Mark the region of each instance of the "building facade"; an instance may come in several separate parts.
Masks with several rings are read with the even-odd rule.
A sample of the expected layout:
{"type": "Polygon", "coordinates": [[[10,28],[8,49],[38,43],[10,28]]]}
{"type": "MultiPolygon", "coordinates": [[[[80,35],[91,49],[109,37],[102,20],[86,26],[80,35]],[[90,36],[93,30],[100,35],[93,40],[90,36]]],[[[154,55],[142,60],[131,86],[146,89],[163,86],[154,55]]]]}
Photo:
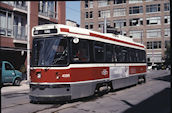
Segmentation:
{"type": "MultiPolygon", "coordinates": [[[[26,66],[27,60],[26,61],[27,53],[27,30],[28,32],[27,25],[28,25],[27,20],[27,16],[29,17],[30,17],[30,32],[32,28],[32,27],[37,25],[54,23],[65,24],[65,12],[66,14],[65,7],[65,1],[58,1],[60,2],[54,1],[32,1],[28,2],[24,1],[1,1],[0,4],[0,50],[1,54],[0,56],[0,60],[6,60],[10,62],[14,65],[16,69],[20,70],[22,66],[26,66]],[[28,3],[30,3],[30,16],[27,15],[28,10],[28,3]]],[[[32,42],[31,31],[30,34],[30,47],[32,47],[32,42]]]]}
{"type": "Polygon", "coordinates": [[[106,19],[107,26],[110,26],[117,29],[117,30],[122,32],[120,33],[134,39],[134,41],[144,44],[146,46],[147,50],[146,49],[148,62],[149,64],[154,63],[162,63],[165,56],[164,52],[166,48],[170,43],[170,0],[99,0],[101,1],[93,0],[84,0],[86,1],[81,1],[81,27],[84,28],[91,29],[95,31],[102,32],[104,24],[105,17],[106,19]]]}

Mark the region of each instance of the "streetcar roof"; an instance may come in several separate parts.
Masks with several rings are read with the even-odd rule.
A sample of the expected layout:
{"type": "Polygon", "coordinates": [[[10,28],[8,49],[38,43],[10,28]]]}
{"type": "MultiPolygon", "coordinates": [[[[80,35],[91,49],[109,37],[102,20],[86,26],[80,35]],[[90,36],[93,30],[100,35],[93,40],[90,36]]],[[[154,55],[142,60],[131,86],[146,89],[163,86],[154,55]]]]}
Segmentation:
{"type": "Polygon", "coordinates": [[[142,44],[138,43],[134,41],[133,40],[133,39],[122,35],[118,35],[107,33],[102,33],[90,30],[83,28],[70,26],[66,25],[58,24],[46,24],[42,25],[36,26],[32,28],[32,35],[33,37],[38,36],[44,36],[55,35],[59,34],[73,37],[84,38],[92,40],[100,41],[105,42],[105,41],[111,43],[113,41],[114,41],[119,45],[123,44],[127,46],[136,46],[143,49],[144,48],[145,50],[145,46],[142,44]],[[37,30],[48,30],[51,29],[57,29],[57,32],[56,32],[49,34],[34,35],[34,31],[37,30]]]}

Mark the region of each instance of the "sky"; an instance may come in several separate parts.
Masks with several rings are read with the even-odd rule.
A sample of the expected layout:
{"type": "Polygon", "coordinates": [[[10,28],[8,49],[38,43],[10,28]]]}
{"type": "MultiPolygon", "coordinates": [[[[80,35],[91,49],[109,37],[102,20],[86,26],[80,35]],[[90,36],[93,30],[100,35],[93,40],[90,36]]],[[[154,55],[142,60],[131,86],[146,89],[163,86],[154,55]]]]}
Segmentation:
{"type": "Polygon", "coordinates": [[[80,1],[66,1],[66,19],[69,19],[73,21],[78,22],[76,23],[80,25],[80,1]]]}

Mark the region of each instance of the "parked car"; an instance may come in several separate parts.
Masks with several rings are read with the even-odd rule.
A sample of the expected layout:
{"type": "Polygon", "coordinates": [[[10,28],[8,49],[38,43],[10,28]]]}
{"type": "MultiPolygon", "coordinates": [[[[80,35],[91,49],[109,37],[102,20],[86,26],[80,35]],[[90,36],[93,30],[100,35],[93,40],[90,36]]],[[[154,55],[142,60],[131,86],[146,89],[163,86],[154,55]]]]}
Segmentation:
{"type": "Polygon", "coordinates": [[[19,86],[22,80],[22,73],[17,70],[16,71],[14,67],[10,62],[6,61],[0,61],[0,66],[1,80],[1,85],[3,85],[5,83],[13,83],[13,85],[19,86]]]}

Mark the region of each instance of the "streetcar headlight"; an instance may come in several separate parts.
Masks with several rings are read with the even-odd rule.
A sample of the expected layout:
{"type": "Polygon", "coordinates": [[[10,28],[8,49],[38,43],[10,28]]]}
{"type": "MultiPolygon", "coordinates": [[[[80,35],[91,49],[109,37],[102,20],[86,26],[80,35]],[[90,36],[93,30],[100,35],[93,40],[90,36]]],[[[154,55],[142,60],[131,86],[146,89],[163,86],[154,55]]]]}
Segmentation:
{"type": "Polygon", "coordinates": [[[41,78],[41,73],[39,73],[41,72],[37,73],[37,78],[41,78]]]}

